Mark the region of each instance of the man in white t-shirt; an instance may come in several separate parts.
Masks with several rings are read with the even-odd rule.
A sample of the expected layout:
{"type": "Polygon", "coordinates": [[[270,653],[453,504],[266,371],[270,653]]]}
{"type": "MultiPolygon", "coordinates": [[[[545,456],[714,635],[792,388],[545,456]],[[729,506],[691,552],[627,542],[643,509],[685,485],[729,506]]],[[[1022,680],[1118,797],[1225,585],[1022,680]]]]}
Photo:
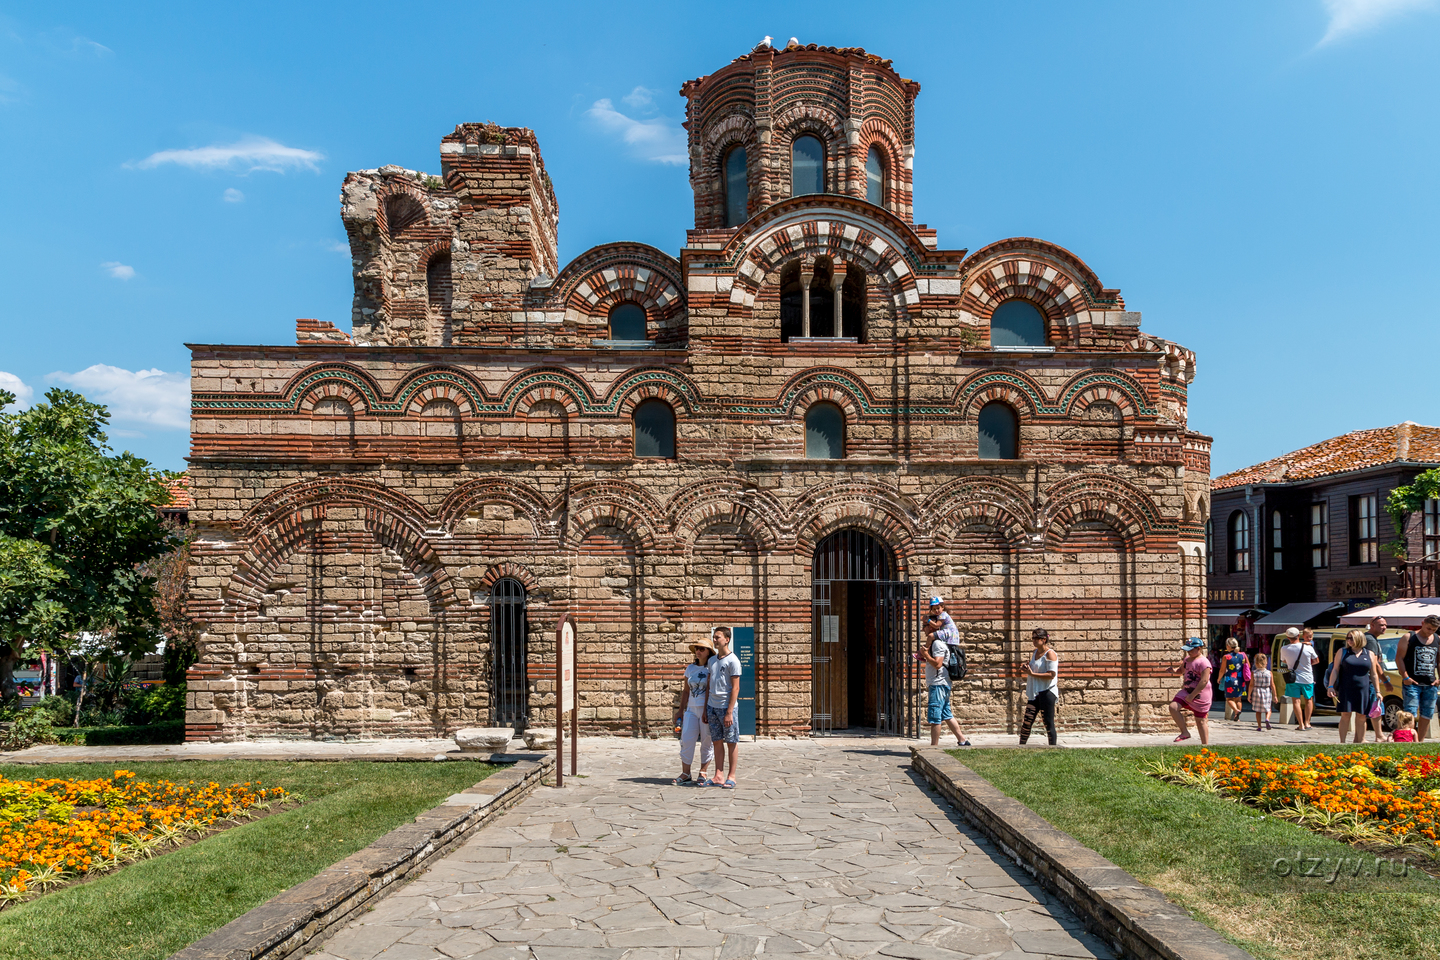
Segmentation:
{"type": "Polygon", "coordinates": [[[1292,700],[1293,711],[1300,731],[1312,729],[1310,723],[1314,705],[1314,666],[1320,662],[1312,643],[1313,633],[1308,627],[1304,632],[1292,627],[1286,631],[1287,643],[1281,649],[1282,667],[1293,670],[1294,680],[1286,683],[1284,695],[1292,700]]]}
{"type": "Polygon", "coordinates": [[[947,726],[956,736],[958,746],[969,746],[970,742],[966,738],[958,722],[953,716],[950,705],[951,684],[946,665],[949,657],[949,645],[935,633],[927,630],[927,637],[916,656],[924,662],[925,678],[928,692],[927,721],[930,726],[932,747],[939,744],[942,726],[947,726]]]}
{"type": "Polygon", "coordinates": [[[739,684],[742,668],[740,661],[731,651],[731,633],[729,627],[715,627],[712,638],[719,657],[711,663],[710,684],[705,712],[715,747],[715,775],[709,786],[734,789],[739,730],[738,718],[739,684]]]}

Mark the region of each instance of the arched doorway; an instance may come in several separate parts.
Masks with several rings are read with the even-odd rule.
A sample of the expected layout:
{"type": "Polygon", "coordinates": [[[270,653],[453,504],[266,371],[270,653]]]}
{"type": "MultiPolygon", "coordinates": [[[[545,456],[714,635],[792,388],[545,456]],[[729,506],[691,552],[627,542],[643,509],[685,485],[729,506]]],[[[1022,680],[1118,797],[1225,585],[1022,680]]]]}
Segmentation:
{"type": "Polygon", "coordinates": [[[826,536],[816,547],[812,561],[812,733],[821,734],[844,730],[867,730],[898,735],[916,735],[919,719],[914,713],[916,673],[910,662],[917,635],[916,586],[898,579],[898,564],[888,545],[860,529],[843,529],[826,536]]]}
{"type": "Polygon", "coordinates": [[[528,701],[526,591],[523,584],[512,577],[498,579],[492,588],[490,601],[492,618],[491,626],[492,679],[491,688],[492,726],[509,726],[523,731],[528,721],[528,701]]]}

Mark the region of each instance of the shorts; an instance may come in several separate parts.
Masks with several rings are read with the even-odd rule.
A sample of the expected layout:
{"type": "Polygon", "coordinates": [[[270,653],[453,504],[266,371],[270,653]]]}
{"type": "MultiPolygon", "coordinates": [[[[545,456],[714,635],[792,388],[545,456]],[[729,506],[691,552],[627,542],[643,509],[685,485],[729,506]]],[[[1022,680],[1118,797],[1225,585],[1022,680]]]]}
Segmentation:
{"type": "Polygon", "coordinates": [[[1310,700],[1314,699],[1314,683],[1286,683],[1284,694],[1285,698],[1310,700]]]}
{"type": "Polygon", "coordinates": [[[1440,689],[1435,686],[1421,686],[1412,684],[1403,686],[1402,693],[1404,710],[1413,714],[1418,717],[1429,719],[1435,717],[1437,702],[1437,695],[1440,695],[1440,689]]]}
{"type": "Polygon", "coordinates": [[[707,705],[705,714],[713,743],[738,744],[739,738],[739,732],[738,713],[733,715],[734,719],[728,726],[723,723],[726,707],[714,707],[707,705]]]}
{"type": "Polygon", "coordinates": [[[927,722],[931,725],[938,725],[952,719],[953,715],[950,707],[950,688],[943,684],[935,684],[928,687],[927,722]]]}

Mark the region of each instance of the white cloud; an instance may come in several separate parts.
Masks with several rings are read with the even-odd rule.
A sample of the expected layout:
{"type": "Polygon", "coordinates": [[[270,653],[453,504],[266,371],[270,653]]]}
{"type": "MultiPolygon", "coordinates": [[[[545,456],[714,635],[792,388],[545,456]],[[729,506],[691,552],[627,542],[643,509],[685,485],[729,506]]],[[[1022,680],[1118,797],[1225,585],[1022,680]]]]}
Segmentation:
{"type": "Polygon", "coordinates": [[[230,203],[239,203],[244,201],[245,195],[240,190],[233,188],[227,188],[224,192],[223,197],[224,201],[230,203]]]}
{"type": "Polygon", "coordinates": [[[83,36],[76,35],[72,40],[71,52],[82,52],[91,54],[97,57],[113,56],[113,50],[104,45],[83,36]]]}
{"type": "Polygon", "coordinates": [[[17,376],[8,372],[0,371],[0,388],[16,395],[17,401],[4,409],[14,412],[28,408],[34,395],[34,390],[17,376]]]}
{"type": "Polygon", "coordinates": [[[92,401],[106,405],[115,421],[145,424],[168,429],[183,429],[189,426],[190,386],[188,374],[169,373],[156,369],[143,370],[134,372],[103,364],[97,364],[75,373],[57,372],[47,375],[47,381],[64,384],[80,392],[92,401]]]}
{"type": "Polygon", "coordinates": [[[112,278],[127,281],[134,278],[136,273],[133,267],[119,262],[104,262],[99,266],[112,278]]]}
{"type": "Polygon", "coordinates": [[[348,242],[331,240],[324,243],[324,248],[330,252],[346,254],[347,256],[352,254],[351,248],[348,242]]]}
{"type": "MultiPolygon", "coordinates": [[[[586,113],[609,133],[617,134],[636,156],[649,161],[682,166],[688,161],[686,133],[678,123],[662,118],[639,120],[618,112],[609,98],[597,100],[586,113]]],[[[633,91],[625,100],[636,95],[633,91]]]]}
{"type": "Polygon", "coordinates": [[[1383,22],[1408,11],[1435,6],[1436,0],[1322,0],[1329,17],[1327,31],[1316,46],[1323,46],[1352,35],[1374,28],[1383,22]]]}
{"type": "Polygon", "coordinates": [[[654,92],[643,86],[636,86],[629,94],[622,98],[622,103],[635,110],[647,110],[653,108],[655,103],[654,92]]]}
{"type": "Polygon", "coordinates": [[[302,168],[318,171],[317,162],[325,158],[321,152],[286,146],[268,138],[251,136],[231,144],[159,151],[133,165],[145,169],[171,164],[198,169],[242,169],[246,172],[264,170],[276,172],[302,168]]]}

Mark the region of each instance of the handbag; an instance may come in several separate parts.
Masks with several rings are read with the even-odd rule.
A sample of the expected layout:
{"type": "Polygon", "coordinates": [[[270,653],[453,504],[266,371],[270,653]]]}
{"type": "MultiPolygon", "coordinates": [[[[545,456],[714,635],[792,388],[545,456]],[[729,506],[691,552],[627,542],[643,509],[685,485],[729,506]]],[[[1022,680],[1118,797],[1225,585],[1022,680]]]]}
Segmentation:
{"type": "Polygon", "coordinates": [[[1298,666],[1300,659],[1304,654],[1304,646],[1302,645],[1300,650],[1293,665],[1287,664],[1284,657],[1283,647],[1281,653],[1281,668],[1282,680],[1287,684],[1297,683],[1296,676],[1294,668],[1298,666]]]}

